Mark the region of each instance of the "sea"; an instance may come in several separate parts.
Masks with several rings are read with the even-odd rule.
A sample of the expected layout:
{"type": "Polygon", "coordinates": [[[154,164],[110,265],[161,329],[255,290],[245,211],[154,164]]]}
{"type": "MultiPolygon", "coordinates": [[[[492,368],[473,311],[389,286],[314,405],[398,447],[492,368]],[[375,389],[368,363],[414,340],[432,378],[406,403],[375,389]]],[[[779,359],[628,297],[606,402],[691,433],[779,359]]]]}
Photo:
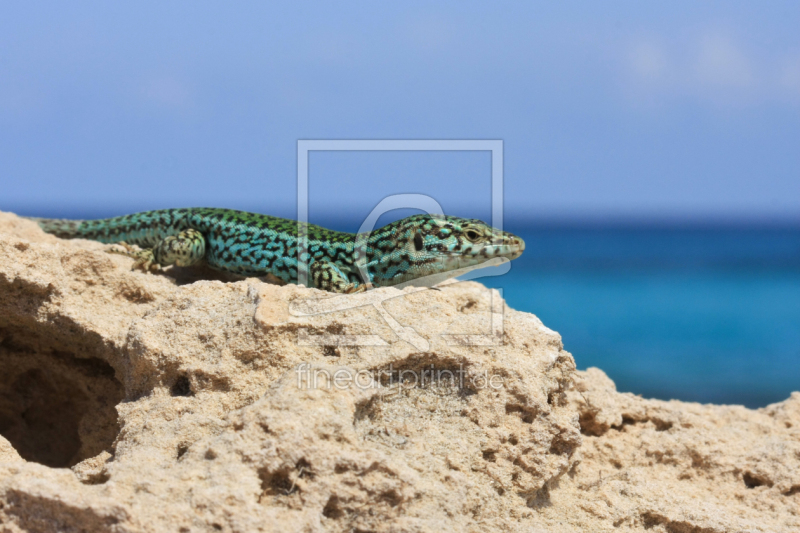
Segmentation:
{"type": "MultiPolygon", "coordinates": [[[[504,228],[524,238],[527,249],[506,274],[477,279],[486,286],[503,289],[503,296],[512,308],[536,314],[545,325],[561,335],[565,349],[573,355],[578,368],[599,367],[615,382],[618,390],[651,398],[742,405],[753,408],[784,400],[794,391],[800,391],[800,223],[774,224],[707,224],[554,222],[542,221],[506,220],[504,228]]],[[[136,211],[128,209],[91,213],[80,210],[49,212],[21,209],[19,214],[72,218],[96,218],[136,211]]],[[[358,231],[360,218],[322,217],[311,222],[342,231],[358,231]]],[[[379,221],[379,225],[410,213],[401,213],[379,221]]]]}
{"type": "Polygon", "coordinates": [[[510,307],[536,314],[546,326],[561,334],[565,350],[573,354],[578,368],[599,367],[615,382],[618,390],[652,398],[743,405],[753,408],[784,400],[794,391],[800,391],[800,227],[752,227],[620,225],[616,226],[578,225],[510,225],[505,226],[525,239],[526,250],[505,275],[480,279],[486,286],[502,288],[504,297],[510,307]]]}

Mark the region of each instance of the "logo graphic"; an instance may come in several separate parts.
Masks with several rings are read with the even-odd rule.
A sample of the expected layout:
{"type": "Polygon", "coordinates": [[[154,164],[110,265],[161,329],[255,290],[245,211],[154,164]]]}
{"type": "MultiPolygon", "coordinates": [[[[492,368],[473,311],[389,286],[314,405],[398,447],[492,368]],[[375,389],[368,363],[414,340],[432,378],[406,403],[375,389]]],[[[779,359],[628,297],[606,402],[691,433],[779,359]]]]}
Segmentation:
{"type": "MultiPolygon", "coordinates": [[[[314,151],[491,151],[491,225],[502,231],[503,215],[503,145],[502,140],[298,140],[298,221],[300,225],[298,249],[307,249],[307,234],[303,225],[308,223],[309,176],[308,171],[309,152],[314,151]]],[[[430,343],[413,328],[402,326],[383,306],[384,301],[414,293],[432,286],[457,282],[451,273],[432,275],[393,286],[399,289],[410,286],[417,287],[399,294],[393,291],[374,291],[314,299],[295,300],[290,305],[289,312],[297,317],[334,313],[363,306],[373,306],[398,337],[421,351],[428,351],[430,343]]],[[[382,213],[401,208],[417,209],[432,215],[444,215],[443,210],[437,201],[429,196],[420,194],[399,194],[386,197],[374,208],[361,225],[358,233],[363,236],[375,229],[375,225],[382,213]]],[[[503,342],[503,301],[501,292],[492,288],[490,305],[491,319],[490,331],[471,334],[441,335],[449,345],[494,345],[503,342]]],[[[349,346],[377,346],[388,344],[378,335],[311,335],[302,329],[298,334],[298,343],[302,345],[349,346]]],[[[456,271],[462,280],[506,274],[511,269],[508,259],[496,258],[482,264],[456,271]]],[[[308,286],[308,263],[298,263],[298,284],[308,286]]],[[[365,268],[366,254],[361,252],[358,264],[362,279],[369,279],[365,268]]],[[[356,243],[357,249],[366,245],[362,236],[356,243]]]]}

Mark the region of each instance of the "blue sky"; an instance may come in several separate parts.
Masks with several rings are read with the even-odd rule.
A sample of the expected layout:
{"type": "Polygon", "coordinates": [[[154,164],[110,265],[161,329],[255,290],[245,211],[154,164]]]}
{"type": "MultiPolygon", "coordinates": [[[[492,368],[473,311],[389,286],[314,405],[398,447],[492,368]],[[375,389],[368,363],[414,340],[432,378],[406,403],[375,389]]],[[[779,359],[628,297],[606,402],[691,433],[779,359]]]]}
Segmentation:
{"type": "MultiPolygon", "coordinates": [[[[43,215],[82,213],[107,215],[154,208],[200,205],[233,207],[294,217],[296,201],[296,143],[298,139],[504,139],[505,208],[510,217],[778,220],[800,218],[800,2],[647,2],[466,2],[340,3],[82,2],[2,3],[0,18],[0,209],[43,215]]],[[[317,153],[311,159],[311,214],[366,213],[386,194],[415,192],[433,195],[451,214],[488,218],[490,162],[487,153],[395,154],[317,153]]]]}

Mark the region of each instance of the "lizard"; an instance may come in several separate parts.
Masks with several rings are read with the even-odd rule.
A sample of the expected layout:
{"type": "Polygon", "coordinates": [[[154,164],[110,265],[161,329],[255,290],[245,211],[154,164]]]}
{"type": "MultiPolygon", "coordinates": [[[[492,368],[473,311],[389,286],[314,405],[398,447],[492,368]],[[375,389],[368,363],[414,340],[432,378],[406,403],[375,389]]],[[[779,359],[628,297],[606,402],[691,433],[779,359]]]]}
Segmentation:
{"type": "Polygon", "coordinates": [[[45,232],[64,238],[80,238],[123,245],[126,251],[112,251],[136,258],[133,268],[149,272],[171,265],[186,267],[205,262],[213,269],[242,276],[273,277],[284,283],[298,283],[298,258],[308,264],[308,279],[312,287],[336,293],[354,293],[377,287],[396,285],[431,275],[440,279],[460,275],[457,270],[477,266],[494,258],[515,259],[524,252],[525,242],[515,235],[498,230],[479,220],[440,215],[413,215],[364,234],[347,233],[267,215],[219,208],[179,208],[148,211],[106,219],[84,220],[33,218],[45,232]],[[303,232],[307,237],[307,247],[298,250],[303,232]],[[360,265],[369,278],[362,279],[360,265]]]}

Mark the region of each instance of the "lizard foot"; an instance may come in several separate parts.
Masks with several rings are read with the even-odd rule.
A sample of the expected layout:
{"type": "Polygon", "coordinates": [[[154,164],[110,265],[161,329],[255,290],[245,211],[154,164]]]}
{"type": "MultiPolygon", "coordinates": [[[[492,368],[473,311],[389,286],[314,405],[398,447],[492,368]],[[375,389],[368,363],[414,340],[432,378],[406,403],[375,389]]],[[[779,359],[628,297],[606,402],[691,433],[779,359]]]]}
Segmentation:
{"type": "Polygon", "coordinates": [[[156,261],[152,250],[147,249],[143,250],[139,249],[124,242],[114,243],[122,248],[122,250],[114,249],[107,250],[108,253],[123,255],[135,259],[134,263],[131,270],[141,269],[144,272],[157,272],[161,267],[156,261]]]}
{"type": "Polygon", "coordinates": [[[142,251],[137,247],[130,245],[123,241],[111,244],[112,248],[106,250],[107,253],[117,254],[135,258],[142,251]],[[116,247],[122,248],[121,250],[116,247]]]}
{"type": "Polygon", "coordinates": [[[363,284],[359,284],[351,283],[344,288],[341,292],[345,294],[353,294],[367,291],[367,285],[363,284]]]}
{"type": "Polygon", "coordinates": [[[141,269],[144,272],[156,272],[161,269],[161,265],[157,263],[153,254],[152,250],[142,250],[137,256],[131,270],[141,269]]]}

